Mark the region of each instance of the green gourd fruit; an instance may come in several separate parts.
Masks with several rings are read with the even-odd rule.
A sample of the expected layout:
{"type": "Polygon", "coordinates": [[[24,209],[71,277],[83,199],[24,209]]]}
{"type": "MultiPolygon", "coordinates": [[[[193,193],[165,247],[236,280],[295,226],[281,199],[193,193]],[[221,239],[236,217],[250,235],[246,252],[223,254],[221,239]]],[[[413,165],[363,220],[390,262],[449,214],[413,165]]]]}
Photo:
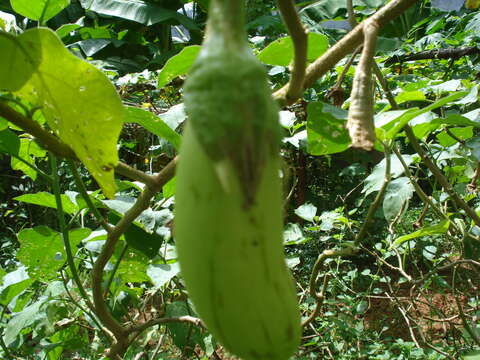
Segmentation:
{"type": "Polygon", "coordinates": [[[265,69],[252,54],[247,43],[243,17],[245,2],[237,0],[211,0],[206,36],[202,49],[185,83],[184,98],[188,120],[184,133],[177,172],[175,215],[175,238],[182,276],[195,309],[209,330],[229,351],[245,360],[286,360],[294,353],[300,342],[300,317],[294,284],[284,259],[282,239],[283,227],[282,195],[279,152],[280,134],[277,105],[272,98],[265,69]]]}

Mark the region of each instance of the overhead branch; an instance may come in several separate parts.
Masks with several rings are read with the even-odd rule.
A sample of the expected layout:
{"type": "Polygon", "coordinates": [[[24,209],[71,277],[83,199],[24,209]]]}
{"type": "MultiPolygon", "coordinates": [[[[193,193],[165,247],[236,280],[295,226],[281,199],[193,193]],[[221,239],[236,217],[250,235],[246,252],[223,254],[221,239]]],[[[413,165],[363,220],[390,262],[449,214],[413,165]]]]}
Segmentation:
{"type": "Polygon", "coordinates": [[[285,92],[283,95],[287,100],[295,100],[302,96],[304,85],[304,81],[306,70],[307,59],[308,39],[307,33],[299,18],[294,2],[291,0],[278,0],[278,7],[282,15],[284,21],[287,27],[294,44],[294,58],[293,67],[291,73],[291,77],[288,86],[284,88],[285,92]]]}
{"type": "MultiPolygon", "coordinates": [[[[42,127],[40,124],[12,108],[6,103],[0,100],[0,117],[2,117],[31,135],[38,141],[40,145],[58,157],[67,159],[78,160],[77,156],[71,147],[64,143],[57,137],[42,127]]],[[[115,172],[132,180],[138,181],[153,189],[158,189],[158,185],[156,182],[155,177],[147,174],[139,170],[135,169],[124,163],[119,162],[115,168],[115,172]]]]}
{"type": "MultiPolygon", "coordinates": [[[[311,87],[315,81],[319,79],[328,71],[336,65],[340,60],[353,51],[363,42],[363,26],[366,21],[363,21],[344,37],[333,46],[329,50],[307,67],[304,85],[304,89],[311,87]]],[[[372,16],[368,18],[374,21],[380,28],[386,25],[390,21],[397,17],[419,0],[394,0],[388,3],[372,16]]],[[[290,105],[296,101],[296,99],[287,99],[286,95],[289,85],[289,83],[274,93],[274,96],[282,106],[290,105]]]]}
{"type": "Polygon", "coordinates": [[[409,61],[417,60],[440,59],[451,59],[456,60],[464,56],[478,54],[480,54],[480,49],[476,45],[471,47],[450,48],[442,49],[437,49],[433,50],[423,51],[416,53],[401,55],[395,55],[391,57],[385,61],[385,65],[388,66],[398,63],[409,61]]]}

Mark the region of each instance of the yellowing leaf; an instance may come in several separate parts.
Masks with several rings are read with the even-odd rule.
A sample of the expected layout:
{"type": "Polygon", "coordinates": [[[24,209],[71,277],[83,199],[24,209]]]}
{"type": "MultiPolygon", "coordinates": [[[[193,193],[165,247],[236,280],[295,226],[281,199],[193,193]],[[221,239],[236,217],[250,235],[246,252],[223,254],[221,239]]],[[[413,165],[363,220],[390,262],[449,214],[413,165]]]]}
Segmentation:
{"type": "Polygon", "coordinates": [[[480,7],[480,0],[466,0],[465,5],[466,8],[471,9],[476,9],[480,7]]]}
{"type": "Polygon", "coordinates": [[[54,32],[45,28],[36,28],[25,32],[16,39],[33,59],[41,55],[41,61],[31,77],[17,93],[34,105],[40,107],[50,127],[57,133],[61,140],[71,147],[96,180],[107,197],[112,198],[115,193],[113,170],[119,161],[116,146],[123,122],[124,109],[120,99],[113,85],[103,73],[88,63],[79,59],[69,52],[54,32]]]}

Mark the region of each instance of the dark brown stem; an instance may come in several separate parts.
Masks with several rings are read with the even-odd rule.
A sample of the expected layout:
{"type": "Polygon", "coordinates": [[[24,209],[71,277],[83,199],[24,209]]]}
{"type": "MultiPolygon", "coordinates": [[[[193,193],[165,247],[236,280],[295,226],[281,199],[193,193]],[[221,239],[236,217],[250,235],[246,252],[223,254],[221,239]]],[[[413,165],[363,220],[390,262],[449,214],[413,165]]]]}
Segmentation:
{"type": "Polygon", "coordinates": [[[3,117],[12,123],[35,137],[38,141],[46,150],[50,151],[59,157],[75,159],[76,155],[70,147],[60,141],[52,134],[43,128],[35,121],[18,112],[2,101],[0,101],[0,116],[3,117]]]}
{"type": "MultiPolygon", "coordinates": [[[[43,128],[35,121],[15,110],[4,102],[0,100],[0,116],[6,119],[13,124],[32,135],[46,150],[50,151],[58,157],[68,159],[77,160],[77,156],[71,148],[60,140],[54,135],[43,128]]],[[[153,177],[131,167],[121,162],[119,162],[115,168],[116,173],[133,180],[139,181],[153,188],[157,188],[153,177]]]]}
{"type": "Polygon", "coordinates": [[[175,159],[154,177],[157,189],[146,188],[137,199],[133,206],[127,211],[123,217],[111,231],[108,235],[107,240],[92,269],[92,289],[95,308],[97,315],[105,326],[113,333],[119,342],[126,341],[127,330],[112,316],[104,300],[102,286],[102,279],[105,267],[112,255],[119,238],[127,229],[130,225],[142,212],[148,208],[149,204],[155,193],[159,189],[170,180],[173,176],[176,163],[175,159]]]}

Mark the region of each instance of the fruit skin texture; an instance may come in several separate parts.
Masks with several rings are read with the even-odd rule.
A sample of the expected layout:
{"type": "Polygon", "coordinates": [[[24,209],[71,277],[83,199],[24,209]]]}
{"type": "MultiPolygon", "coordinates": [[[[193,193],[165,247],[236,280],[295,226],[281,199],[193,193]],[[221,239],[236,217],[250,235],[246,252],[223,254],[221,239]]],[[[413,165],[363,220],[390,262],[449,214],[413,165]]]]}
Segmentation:
{"type": "Polygon", "coordinates": [[[182,276],[195,309],[210,331],[229,351],[245,360],[286,360],[293,354],[300,342],[300,317],[294,284],[284,260],[282,239],[283,227],[282,193],[280,176],[278,108],[272,98],[265,70],[251,53],[246,42],[241,18],[244,2],[236,0],[212,0],[206,40],[199,56],[185,84],[185,106],[189,118],[183,137],[177,174],[175,216],[175,238],[182,276]]]}

